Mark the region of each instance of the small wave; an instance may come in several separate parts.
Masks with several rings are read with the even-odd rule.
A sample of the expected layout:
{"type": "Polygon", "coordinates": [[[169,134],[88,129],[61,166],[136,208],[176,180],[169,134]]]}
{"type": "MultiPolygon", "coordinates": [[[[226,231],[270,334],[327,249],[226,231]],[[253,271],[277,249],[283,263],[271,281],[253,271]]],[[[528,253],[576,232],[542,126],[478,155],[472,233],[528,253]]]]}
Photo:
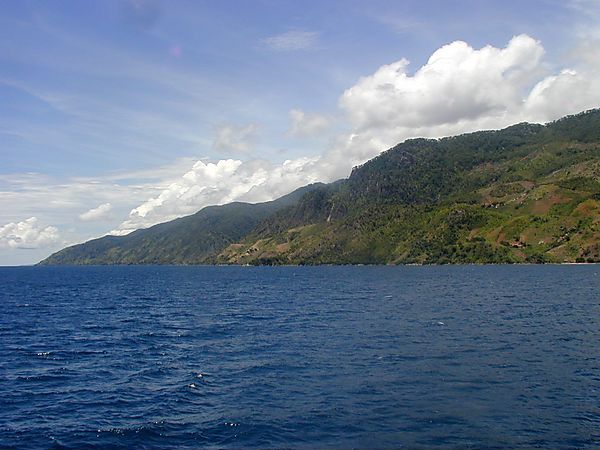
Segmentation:
{"type": "Polygon", "coordinates": [[[58,373],[47,373],[49,374],[31,375],[22,375],[15,378],[19,381],[30,382],[51,382],[63,380],[68,378],[68,374],[58,373]]]}

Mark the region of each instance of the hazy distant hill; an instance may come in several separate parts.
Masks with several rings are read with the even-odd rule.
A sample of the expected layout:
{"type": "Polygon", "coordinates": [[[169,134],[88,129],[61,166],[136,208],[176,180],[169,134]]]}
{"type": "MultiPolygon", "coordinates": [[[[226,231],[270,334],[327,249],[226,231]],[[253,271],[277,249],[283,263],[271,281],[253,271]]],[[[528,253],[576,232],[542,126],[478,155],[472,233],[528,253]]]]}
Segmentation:
{"type": "Polygon", "coordinates": [[[40,263],[45,265],[119,264],[200,264],[206,262],[207,258],[218,253],[230,244],[236,242],[250,232],[258,223],[279,210],[294,204],[306,193],[321,186],[317,183],[299,189],[274,201],[255,204],[236,202],[227,205],[207,207],[192,215],[154,226],[147,229],[141,229],[124,236],[107,236],[69,247],[53,254],[40,263]]]}
{"type": "Polygon", "coordinates": [[[204,209],[197,214],[133,233],[124,237],[106,237],[62,250],[45,260],[42,264],[74,264],[227,263],[231,264],[464,263],[515,262],[571,262],[600,261],[600,109],[564,118],[546,125],[520,124],[498,131],[485,131],[441,139],[413,139],[400,144],[353,170],[349,178],[327,185],[314,185],[273,202],[255,205],[237,203],[204,209]]]}

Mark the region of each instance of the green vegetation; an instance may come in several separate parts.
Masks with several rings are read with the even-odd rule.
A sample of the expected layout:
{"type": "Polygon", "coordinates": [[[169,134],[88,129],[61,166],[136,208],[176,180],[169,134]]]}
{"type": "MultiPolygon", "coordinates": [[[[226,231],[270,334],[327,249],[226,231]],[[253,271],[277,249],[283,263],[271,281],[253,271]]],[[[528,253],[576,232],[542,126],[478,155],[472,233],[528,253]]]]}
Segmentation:
{"type": "Polygon", "coordinates": [[[263,223],[241,242],[226,249],[214,260],[221,263],[250,264],[404,264],[586,262],[600,261],[600,111],[596,110],[562,119],[547,126],[520,124],[498,131],[479,132],[438,140],[419,139],[406,141],[354,170],[349,179],[318,189],[303,197],[296,206],[282,211],[263,223]]]}
{"type": "Polygon", "coordinates": [[[275,208],[256,209],[257,205],[233,204],[219,207],[223,213],[206,227],[207,208],[192,216],[135,233],[124,238],[108,237],[63,250],[42,262],[51,264],[120,263],[206,263],[270,265],[279,264],[396,264],[600,262],[600,109],[564,118],[547,125],[519,124],[500,131],[485,131],[437,140],[413,139],[398,145],[352,171],[350,178],[327,185],[314,186],[275,208]]]}
{"type": "Polygon", "coordinates": [[[203,209],[195,214],[134,232],[125,236],[107,236],[63,249],[44,260],[40,264],[47,265],[126,264],[199,264],[206,263],[208,258],[218,253],[250,232],[258,223],[281,209],[294,204],[306,193],[321,186],[317,183],[297,190],[272,202],[250,204],[237,202],[221,206],[211,206],[203,209]]]}

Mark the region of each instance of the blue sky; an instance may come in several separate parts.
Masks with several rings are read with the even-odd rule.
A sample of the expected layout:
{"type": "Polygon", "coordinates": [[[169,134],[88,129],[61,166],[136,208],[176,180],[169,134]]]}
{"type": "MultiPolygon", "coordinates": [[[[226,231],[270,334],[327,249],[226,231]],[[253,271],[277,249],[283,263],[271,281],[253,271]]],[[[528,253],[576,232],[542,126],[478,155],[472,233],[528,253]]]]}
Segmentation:
{"type": "Polygon", "coordinates": [[[491,1],[185,1],[135,0],[93,1],[0,1],[3,13],[0,17],[0,264],[31,264],[62,246],[111,233],[119,234],[193,212],[204,206],[236,200],[264,201],[312,181],[327,181],[346,176],[351,168],[405,138],[421,135],[433,137],[502,126],[523,120],[542,122],[600,104],[598,77],[598,1],[491,1]]]}

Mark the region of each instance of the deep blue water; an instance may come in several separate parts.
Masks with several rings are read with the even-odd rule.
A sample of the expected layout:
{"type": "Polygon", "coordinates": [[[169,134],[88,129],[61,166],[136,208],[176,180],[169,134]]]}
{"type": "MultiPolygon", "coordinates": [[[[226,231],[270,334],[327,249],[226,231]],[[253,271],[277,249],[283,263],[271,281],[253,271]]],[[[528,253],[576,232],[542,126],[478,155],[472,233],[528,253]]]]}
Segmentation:
{"type": "Polygon", "coordinates": [[[36,267],[0,268],[0,448],[323,448],[594,448],[600,446],[600,265],[581,266],[301,267],[36,267]]]}

